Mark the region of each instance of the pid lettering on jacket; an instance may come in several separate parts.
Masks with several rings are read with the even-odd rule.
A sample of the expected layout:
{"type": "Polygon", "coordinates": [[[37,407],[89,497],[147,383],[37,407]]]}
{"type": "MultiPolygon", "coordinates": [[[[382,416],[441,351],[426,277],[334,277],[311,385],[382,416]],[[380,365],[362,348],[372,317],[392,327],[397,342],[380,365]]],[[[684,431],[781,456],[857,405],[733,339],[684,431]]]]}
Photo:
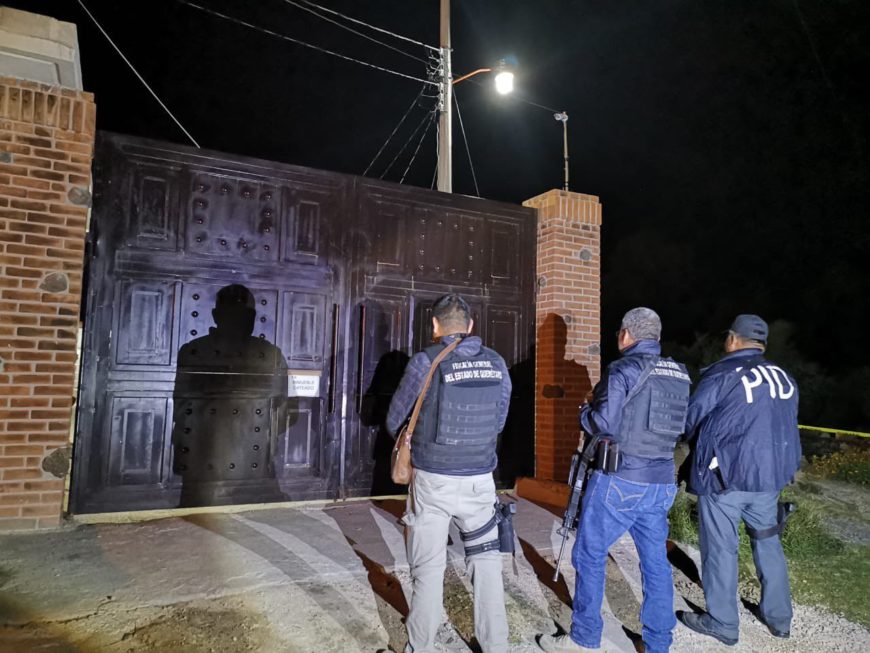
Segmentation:
{"type": "MultiPolygon", "coordinates": [[[[746,402],[751,405],[754,401],[754,390],[763,386],[768,390],[771,399],[788,399],[793,396],[795,388],[788,376],[781,368],[775,365],[767,364],[750,368],[747,373],[740,377],[745,392],[746,402]]],[[[761,388],[759,392],[765,392],[761,388]]]]}

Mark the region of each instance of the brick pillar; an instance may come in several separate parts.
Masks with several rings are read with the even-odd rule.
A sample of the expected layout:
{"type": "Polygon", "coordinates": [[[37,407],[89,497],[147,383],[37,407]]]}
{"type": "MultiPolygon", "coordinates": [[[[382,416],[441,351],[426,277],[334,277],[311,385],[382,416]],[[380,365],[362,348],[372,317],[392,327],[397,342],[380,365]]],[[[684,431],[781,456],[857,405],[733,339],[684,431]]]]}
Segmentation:
{"type": "Polygon", "coordinates": [[[523,202],[538,211],[536,322],[537,326],[536,363],[535,432],[536,479],[565,481],[572,454],[578,443],[577,409],[600,375],[600,248],[601,204],[596,196],[558,190],[552,190],[523,202]]]}
{"type": "Polygon", "coordinates": [[[69,447],[71,428],[85,237],[90,201],[91,166],[95,133],[95,107],[93,94],[0,76],[0,530],[57,526],[62,509],[65,478],[69,468],[69,447]]]}

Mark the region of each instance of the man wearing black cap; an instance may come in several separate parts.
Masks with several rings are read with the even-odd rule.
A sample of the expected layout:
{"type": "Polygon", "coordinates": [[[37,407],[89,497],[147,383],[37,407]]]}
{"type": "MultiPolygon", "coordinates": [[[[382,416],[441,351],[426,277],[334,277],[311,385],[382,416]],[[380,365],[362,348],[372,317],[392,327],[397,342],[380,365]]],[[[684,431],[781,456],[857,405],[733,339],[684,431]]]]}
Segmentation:
{"type": "Polygon", "coordinates": [[[699,614],[677,612],[677,618],[689,628],[732,646],[738,642],[737,573],[738,527],[744,520],[751,542],[756,571],[761,584],[761,599],[756,616],[766,625],[772,636],[789,638],[792,610],[787,566],[779,538],[784,514],[778,506],[779,491],[792,480],[799,466],[801,451],[797,425],[798,391],[793,377],[763,357],[768,335],[768,326],[759,316],[743,314],[734,319],[725,339],[725,357],[702,371],[701,379],[690,401],[686,433],[692,447],[688,491],[698,495],[702,573],[707,612],[699,614]]]}

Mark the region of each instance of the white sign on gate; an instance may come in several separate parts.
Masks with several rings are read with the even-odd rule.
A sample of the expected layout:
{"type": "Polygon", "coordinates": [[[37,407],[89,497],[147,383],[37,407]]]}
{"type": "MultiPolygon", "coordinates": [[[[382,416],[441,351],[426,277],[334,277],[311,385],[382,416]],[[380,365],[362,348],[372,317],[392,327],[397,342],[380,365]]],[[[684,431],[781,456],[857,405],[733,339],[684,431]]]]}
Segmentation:
{"type": "Polygon", "coordinates": [[[309,370],[288,370],[288,396],[303,397],[320,397],[320,379],[321,375],[319,371],[309,370]]]}

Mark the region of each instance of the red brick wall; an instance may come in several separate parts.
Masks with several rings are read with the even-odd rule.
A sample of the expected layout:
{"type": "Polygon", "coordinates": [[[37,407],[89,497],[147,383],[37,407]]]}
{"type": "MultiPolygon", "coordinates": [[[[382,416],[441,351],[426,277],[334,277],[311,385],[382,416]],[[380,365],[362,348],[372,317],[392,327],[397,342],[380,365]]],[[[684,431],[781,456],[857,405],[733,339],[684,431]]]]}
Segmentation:
{"type": "Polygon", "coordinates": [[[0,530],[39,528],[57,525],[62,509],[65,476],[68,468],[70,431],[76,364],[76,339],[81,292],[84,244],[90,200],[91,165],[95,131],[95,107],[92,94],[0,77],[0,530]]]}
{"type": "Polygon", "coordinates": [[[571,456],[578,443],[578,407],[600,375],[600,242],[601,206],[598,197],[559,190],[553,190],[526,201],[523,205],[538,209],[536,322],[537,326],[535,420],[536,478],[566,481],[571,456]]]}

